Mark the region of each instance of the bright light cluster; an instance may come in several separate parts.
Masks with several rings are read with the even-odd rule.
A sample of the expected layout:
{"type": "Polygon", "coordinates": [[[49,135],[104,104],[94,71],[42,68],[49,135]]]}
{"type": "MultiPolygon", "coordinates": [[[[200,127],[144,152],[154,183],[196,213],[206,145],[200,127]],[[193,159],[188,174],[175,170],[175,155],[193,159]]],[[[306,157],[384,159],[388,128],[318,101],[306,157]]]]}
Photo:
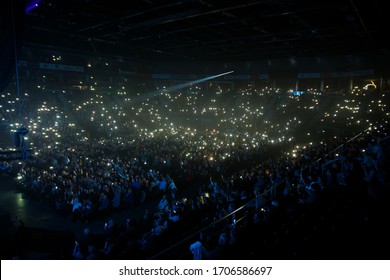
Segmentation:
{"type": "MultiPolygon", "coordinates": [[[[351,135],[377,123],[387,124],[389,115],[385,93],[374,95],[361,94],[357,87],[349,94],[329,97],[312,88],[307,89],[304,94],[294,95],[288,93],[294,91],[268,87],[258,88],[250,86],[236,90],[219,85],[210,89],[204,86],[174,87],[167,85],[134,89],[129,86],[118,86],[116,93],[112,84],[106,93],[98,87],[100,83],[95,76],[90,76],[96,90],[72,94],[65,90],[53,93],[24,94],[21,101],[10,93],[1,93],[0,98],[0,107],[3,123],[8,123],[10,133],[22,125],[31,130],[27,143],[39,153],[43,149],[63,149],[74,141],[85,142],[91,139],[99,139],[105,143],[109,141],[122,145],[132,145],[137,141],[155,143],[161,141],[174,141],[182,151],[182,157],[191,159],[200,155],[208,162],[222,161],[231,157],[238,151],[255,152],[267,145],[277,145],[290,148],[299,143],[302,147],[310,146],[327,138],[339,130],[351,135]],[[23,108],[23,113],[19,114],[19,106],[23,108]],[[171,88],[180,88],[177,90],[168,90],[171,88]]],[[[297,155],[297,147],[290,152],[292,156],[297,155]]]]}

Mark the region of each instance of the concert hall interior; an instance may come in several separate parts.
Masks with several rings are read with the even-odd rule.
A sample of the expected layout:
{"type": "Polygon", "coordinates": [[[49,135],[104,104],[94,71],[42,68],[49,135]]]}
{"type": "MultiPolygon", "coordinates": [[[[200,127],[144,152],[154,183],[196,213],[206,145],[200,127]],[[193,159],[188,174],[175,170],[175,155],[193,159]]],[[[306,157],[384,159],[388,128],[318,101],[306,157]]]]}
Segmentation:
{"type": "Polygon", "coordinates": [[[390,247],[387,198],[390,194],[389,98],[390,94],[390,56],[387,19],[388,13],[381,1],[342,0],[338,1],[260,0],[222,1],[218,0],[118,1],[68,0],[3,0],[0,11],[0,219],[1,259],[42,260],[194,260],[257,259],[292,260],[387,259],[390,247]]]}

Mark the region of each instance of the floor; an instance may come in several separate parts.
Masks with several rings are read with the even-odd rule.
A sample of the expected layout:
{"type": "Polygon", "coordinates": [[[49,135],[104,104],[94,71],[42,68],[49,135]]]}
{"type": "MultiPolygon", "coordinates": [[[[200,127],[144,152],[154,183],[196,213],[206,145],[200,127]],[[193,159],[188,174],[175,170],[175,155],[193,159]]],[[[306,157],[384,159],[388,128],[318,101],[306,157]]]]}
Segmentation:
{"type": "MultiPolygon", "coordinates": [[[[18,180],[7,175],[0,176],[0,206],[10,214],[11,219],[17,217],[22,220],[25,226],[28,227],[43,228],[57,230],[70,230],[75,232],[75,234],[81,233],[84,228],[84,226],[78,221],[73,224],[70,216],[61,216],[53,207],[35,199],[26,197],[19,191],[21,187],[18,180]]],[[[143,205],[145,206],[132,210],[113,214],[114,221],[124,219],[129,215],[137,217],[143,213],[145,207],[152,206],[150,205],[143,205]]],[[[97,232],[103,231],[104,225],[104,221],[91,221],[88,227],[97,232]]]]}
{"type": "MultiPolygon", "coordinates": [[[[8,213],[11,219],[17,217],[23,221],[25,227],[32,229],[39,229],[35,232],[30,230],[30,236],[33,236],[41,244],[50,243],[49,240],[64,237],[69,233],[73,235],[72,239],[80,239],[83,233],[84,227],[79,220],[73,223],[70,216],[61,216],[53,207],[35,199],[25,198],[20,191],[21,186],[17,179],[3,173],[0,177],[0,212],[8,213]],[[51,234],[56,231],[59,233],[51,234]]],[[[329,255],[331,260],[338,256],[347,259],[383,259],[383,253],[387,252],[384,248],[388,249],[390,245],[388,239],[389,230],[384,228],[383,222],[385,214],[381,211],[374,211],[372,217],[366,225],[360,221],[352,223],[348,217],[355,217],[350,214],[343,218],[336,215],[341,226],[332,231],[338,233],[345,233],[343,238],[330,247],[335,249],[335,253],[329,254],[319,255],[321,259],[329,255]],[[355,249],[356,254],[341,254],[341,248],[346,249],[355,249]],[[365,248],[369,253],[359,252],[359,248],[365,248]],[[350,223],[353,227],[345,229],[350,223]]],[[[158,203],[157,199],[148,202],[133,209],[124,211],[116,212],[111,216],[115,222],[124,225],[127,218],[133,217],[137,219],[141,219],[146,209],[152,210],[156,208],[158,203]]],[[[91,220],[87,227],[94,233],[98,235],[104,234],[104,224],[106,220],[103,219],[99,220],[91,220]]],[[[30,251],[28,255],[24,255],[23,259],[47,259],[48,255],[38,251],[30,251]]],[[[197,191],[196,185],[191,186],[187,186],[183,192],[188,194],[197,191]]],[[[345,211],[349,213],[353,210],[346,206],[345,211]]],[[[259,250],[264,250],[263,245],[259,244],[259,250]]],[[[70,243],[67,248],[72,247],[73,243],[70,243]]],[[[329,238],[331,242],[338,240],[329,238]]],[[[0,244],[1,252],[4,244],[0,244]]],[[[387,213],[389,209],[385,208],[387,213]]],[[[0,227],[4,227],[2,223],[0,227]]],[[[1,237],[0,241],[4,241],[1,237]]]]}
{"type": "MultiPolygon", "coordinates": [[[[21,220],[26,228],[37,229],[41,229],[50,231],[67,232],[74,234],[76,239],[80,239],[83,233],[83,230],[87,227],[94,233],[98,235],[104,234],[104,225],[106,220],[102,219],[98,220],[91,220],[86,226],[82,225],[80,221],[72,222],[71,216],[62,216],[53,207],[42,202],[34,198],[25,197],[20,190],[22,186],[17,179],[5,174],[0,174],[0,207],[3,213],[8,213],[11,220],[16,218],[21,220]]],[[[117,223],[124,225],[127,218],[133,217],[140,220],[144,214],[146,209],[152,210],[156,209],[158,203],[157,199],[148,201],[141,205],[132,209],[114,212],[110,217],[117,223]]],[[[38,254],[30,258],[40,258],[38,254]]],[[[32,233],[36,235],[38,233],[32,233]]]]}

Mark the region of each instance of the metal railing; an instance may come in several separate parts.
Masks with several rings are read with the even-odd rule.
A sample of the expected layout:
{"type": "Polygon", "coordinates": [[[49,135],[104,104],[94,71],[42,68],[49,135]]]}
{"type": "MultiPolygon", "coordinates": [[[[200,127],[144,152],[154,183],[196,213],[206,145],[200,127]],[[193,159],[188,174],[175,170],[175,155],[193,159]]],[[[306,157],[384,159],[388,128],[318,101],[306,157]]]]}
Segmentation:
{"type": "MultiPolygon", "coordinates": [[[[211,228],[216,228],[220,225],[226,225],[230,223],[229,219],[234,219],[236,225],[245,220],[246,215],[242,213],[246,210],[250,210],[253,212],[257,209],[253,205],[259,197],[255,197],[235,210],[221,218],[213,222],[206,226],[194,231],[194,232],[177,242],[165,249],[164,249],[148,258],[149,259],[157,259],[163,256],[167,256],[169,252],[171,252],[181,246],[186,245],[187,254],[191,253],[189,251],[190,243],[193,242],[195,237],[199,237],[201,233],[206,231],[211,228]]],[[[322,160],[326,160],[330,156],[350,142],[356,139],[361,136],[365,133],[371,129],[369,128],[349,139],[344,143],[338,146],[334,149],[308,164],[301,169],[301,173],[304,169],[310,168],[314,165],[319,164],[322,160]]],[[[271,200],[275,199],[273,193],[279,193],[275,190],[286,182],[286,178],[285,178],[275,184],[261,194],[262,198],[267,202],[271,200]]],[[[180,255],[182,256],[186,255],[185,252],[180,255]]],[[[324,163],[323,166],[329,163],[324,163]]]]}

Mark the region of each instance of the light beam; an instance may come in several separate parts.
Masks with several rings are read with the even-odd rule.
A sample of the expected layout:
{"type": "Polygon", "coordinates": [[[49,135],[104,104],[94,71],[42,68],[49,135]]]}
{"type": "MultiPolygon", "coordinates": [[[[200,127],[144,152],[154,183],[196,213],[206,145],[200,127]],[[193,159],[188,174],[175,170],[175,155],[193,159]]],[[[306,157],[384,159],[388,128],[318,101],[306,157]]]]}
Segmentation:
{"type": "MultiPolygon", "coordinates": [[[[165,90],[168,92],[177,90],[190,86],[204,82],[219,77],[233,73],[235,71],[229,71],[223,73],[210,76],[200,79],[189,82],[186,82],[181,84],[166,88],[165,90]]],[[[133,98],[131,99],[133,103],[138,103],[146,100],[155,96],[161,95],[161,91],[159,89],[158,91],[154,91],[149,93],[147,93],[137,98],[133,98]]]]}
{"type": "Polygon", "coordinates": [[[204,82],[205,81],[209,80],[226,75],[227,75],[234,72],[235,71],[231,71],[227,72],[211,76],[210,76],[200,79],[194,81],[188,82],[174,86],[167,88],[167,91],[179,90],[180,89],[200,83],[204,82]]]}

